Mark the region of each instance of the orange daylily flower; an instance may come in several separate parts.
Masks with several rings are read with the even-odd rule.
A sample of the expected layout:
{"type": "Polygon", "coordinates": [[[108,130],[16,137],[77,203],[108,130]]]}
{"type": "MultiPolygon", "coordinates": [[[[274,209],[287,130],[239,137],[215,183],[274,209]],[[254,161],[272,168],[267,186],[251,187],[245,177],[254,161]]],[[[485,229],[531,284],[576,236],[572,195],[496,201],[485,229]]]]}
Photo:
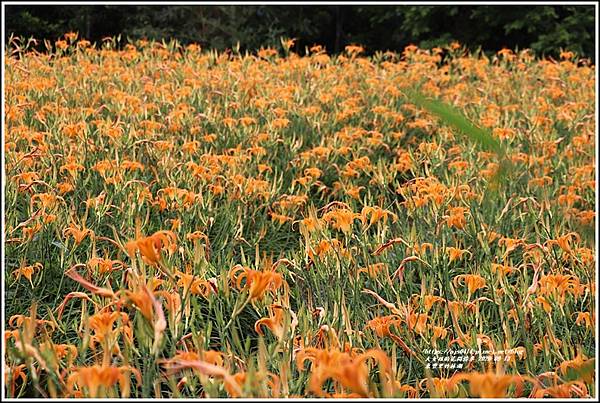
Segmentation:
{"type": "Polygon", "coordinates": [[[429,390],[432,397],[438,398],[445,397],[449,397],[457,395],[459,391],[458,387],[454,381],[450,378],[445,378],[433,377],[431,378],[426,378],[421,380],[418,385],[420,390],[425,391],[429,390]]]}
{"type": "Polygon", "coordinates": [[[466,224],[465,213],[469,210],[463,207],[453,207],[449,209],[449,215],[445,216],[446,222],[449,228],[455,227],[458,229],[463,229],[466,224]]]}
{"type": "Polygon", "coordinates": [[[447,337],[448,333],[448,329],[443,327],[437,326],[432,327],[433,331],[432,341],[435,343],[436,340],[440,339],[444,339],[447,337]]]}
{"type": "Polygon", "coordinates": [[[85,227],[81,228],[77,225],[72,223],[71,225],[63,230],[63,234],[66,238],[69,235],[73,237],[78,246],[87,236],[94,237],[94,231],[86,228],[85,227]]]}
{"type": "Polygon", "coordinates": [[[64,202],[63,198],[50,193],[37,193],[31,196],[30,203],[32,207],[38,200],[41,205],[43,210],[50,209],[54,208],[59,200],[64,202]]]}
{"type": "Polygon", "coordinates": [[[185,295],[189,292],[194,295],[201,295],[206,298],[212,293],[216,293],[217,292],[215,284],[208,280],[201,279],[194,275],[190,274],[183,273],[179,271],[175,273],[175,277],[179,279],[177,282],[177,286],[183,288],[183,294],[185,295]]]}
{"type": "Polygon", "coordinates": [[[504,256],[507,256],[510,252],[514,251],[518,246],[526,245],[525,244],[524,240],[520,239],[511,238],[505,237],[501,237],[499,241],[498,242],[499,245],[504,245],[506,249],[504,256]]]}
{"type": "Polygon", "coordinates": [[[354,220],[362,218],[360,214],[355,213],[348,209],[335,209],[325,213],[322,218],[326,222],[334,229],[340,230],[345,233],[351,232],[354,220]]]}
{"type": "Polygon", "coordinates": [[[94,331],[90,345],[93,349],[96,342],[100,342],[102,345],[105,341],[109,344],[103,346],[106,348],[110,345],[118,350],[118,346],[114,344],[117,336],[123,332],[127,333],[129,318],[125,312],[113,311],[111,312],[107,311],[105,312],[99,312],[89,317],[89,328],[94,331]],[[112,329],[114,325],[118,320],[119,324],[116,329],[112,329]]]}
{"type": "Polygon", "coordinates": [[[380,316],[374,318],[367,323],[366,327],[371,329],[380,337],[382,337],[390,335],[390,327],[394,326],[398,327],[402,321],[398,315],[388,315],[390,316],[378,317],[380,316]]]}
{"type": "Polygon", "coordinates": [[[550,246],[557,245],[565,252],[571,252],[571,241],[573,238],[576,242],[580,242],[581,238],[580,235],[575,232],[571,232],[559,237],[555,240],[549,240],[543,245],[546,247],[550,246]]]}
{"type": "Polygon", "coordinates": [[[83,165],[74,162],[70,162],[60,167],[60,172],[66,171],[72,176],[70,177],[76,178],[79,171],[83,171],[85,169],[83,165]]]}
{"type": "Polygon", "coordinates": [[[189,360],[190,356],[187,355],[177,358],[170,359],[162,362],[167,364],[167,375],[171,375],[185,369],[192,369],[196,372],[203,375],[219,378],[223,380],[230,396],[235,397],[242,397],[242,389],[239,383],[226,369],[219,365],[216,365],[203,360],[189,360]]]}
{"type": "Polygon", "coordinates": [[[553,385],[545,388],[543,387],[534,386],[529,398],[544,398],[547,396],[554,398],[588,398],[590,397],[588,389],[585,383],[581,381],[570,381],[559,385],[555,375],[553,385]]]}
{"type": "Polygon", "coordinates": [[[191,351],[179,351],[171,358],[158,361],[167,368],[171,367],[176,366],[181,363],[187,361],[196,361],[200,360],[212,365],[223,367],[224,363],[224,356],[223,352],[219,351],[211,350],[204,350],[199,352],[191,351]]]}
{"type": "Polygon", "coordinates": [[[584,355],[580,351],[575,358],[571,360],[567,360],[561,363],[558,368],[560,372],[563,376],[566,376],[569,370],[573,370],[579,373],[583,377],[581,380],[587,383],[593,382],[595,376],[594,365],[594,359],[589,359],[584,355]],[[591,367],[591,370],[587,371],[582,370],[587,367],[591,367]]]}
{"type": "Polygon", "coordinates": [[[124,263],[118,260],[114,260],[107,258],[102,258],[94,257],[88,261],[88,266],[93,269],[97,269],[100,274],[110,273],[116,270],[124,269],[124,263]]]}
{"type": "Polygon", "coordinates": [[[149,237],[140,237],[125,244],[125,248],[132,259],[134,258],[136,251],[139,251],[142,258],[147,264],[156,265],[161,261],[162,257],[161,251],[166,248],[171,253],[173,253],[176,247],[177,236],[171,231],[164,230],[158,231],[149,237]]]}
{"type": "Polygon", "coordinates": [[[453,282],[455,286],[462,283],[466,284],[467,286],[469,297],[476,291],[481,288],[486,288],[486,281],[482,276],[474,274],[469,274],[467,275],[459,275],[454,277],[453,282]]]}
{"type": "Polygon", "coordinates": [[[270,212],[269,215],[271,216],[271,220],[275,222],[277,222],[281,225],[288,221],[292,221],[294,219],[293,218],[282,214],[278,214],[273,212],[270,212]]]}
{"type": "Polygon", "coordinates": [[[151,322],[153,318],[153,302],[148,292],[147,293],[145,289],[141,288],[139,290],[135,291],[126,290],[123,292],[129,305],[131,304],[137,308],[142,315],[147,320],[151,322]]]}
{"type": "Polygon", "coordinates": [[[432,295],[425,295],[423,298],[425,312],[428,312],[432,307],[435,303],[444,303],[445,299],[440,296],[432,295]]]}
{"type": "Polygon", "coordinates": [[[113,396],[111,389],[118,383],[121,390],[121,397],[128,397],[130,393],[130,374],[134,374],[139,386],[141,383],[141,373],[136,369],[129,366],[123,366],[119,367],[94,365],[89,367],[78,367],[70,374],[67,380],[67,389],[74,393],[76,385],[87,397],[94,398],[109,397],[113,396]]]}
{"type": "Polygon", "coordinates": [[[347,45],[346,47],[345,45],[345,50],[349,55],[354,56],[355,56],[363,52],[364,52],[364,48],[362,46],[354,45],[347,45]]]}
{"type": "MultiPolygon", "coordinates": [[[[269,307],[269,317],[265,318],[262,318],[255,322],[254,328],[257,333],[264,336],[262,329],[263,326],[269,328],[278,339],[282,341],[285,331],[286,333],[284,312],[285,310],[283,306],[276,304],[274,304],[269,307]]],[[[290,308],[289,312],[291,317],[291,322],[289,325],[289,330],[292,335],[298,323],[295,313],[290,308]]]]}
{"type": "Polygon", "coordinates": [[[490,372],[482,373],[472,372],[474,373],[461,373],[454,375],[451,379],[454,384],[458,383],[463,380],[469,381],[470,392],[473,397],[490,398],[504,398],[508,397],[508,390],[510,386],[515,385],[515,397],[520,397],[523,391],[523,383],[526,378],[519,375],[510,375],[490,372]]]}
{"type": "Polygon", "coordinates": [[[309,248],[308,253],[309,257],[313,262],[316,255],[320,258],[325,256],[329,253],[338,253],[341,257],[346,258],[351,258],[350,251],[343,247],[342,243],[336,239],[330,240],[321,240],[318,245],[314,248],[309,248]]]}
{"type": "Polygon", "coordinates": [[[17,382],[19,378],[24,385],[27,381],[27,376],[24,370],[27,366],[26,364],[16,365],[18,366],[9,367],[5,364],[4,378],[5,384],[10,385],[10,397],[12,398],[16,397],[15,393],[17,382]]]}
{"type": "Polygon", "coordinates": [[[315,217],[308,217],[301,220],[299,220],[300,226],[301,231],[306,234],[310,233],[315,232],[321,229],[321,220],[315,217]]]}
{"type": "Polygon", "coordinates": [[[545,297],[539,296],[535,298],[535,301],[541,304],[543,309],[548,313],[550,313],[552,310],[552,306],[548,300],[545,297]]]}
{"type": "Polygon", "coordinates": [[[74,186],[70,183],[66,182],[61,182],[56,185],[58,192],[62,195],[71,191],[74,190],[74,186]]]}
{"type": "Polygon", "coordinates": [[[401,338],[395,334],[392,333],[390,329],[393,325],[398,329],[403,321],[398,315],[388,315],[390,316],[376,317],[374,318],[367,323],[366,328],[372,329],[376,333],[378,337],[389,337],[396,343],[409,355],[416,355],[401,338]]]}
{"type": "Polygon", "coordinates": [[[491,271],[498,274],[499,276],[503,277],[507,275],[516,271],[517,270],[513,267],[508,265],[493,263],[491,265],[491,271]]]}
{"type": "Polygon", "coordinates": [[[584,286],[582,286],[578,277],[571,275],[550,274],[539,277],[539,291],[540,296],[553,296],[558,299],[559,302],[564,303],[567,295],[570,294],[577,297],[583,294],[584,290],[584,286]]]}
{"type": "Polygon", "coordinates": [[[314,167],[310,167],[312,168],[307,168],[304,170],[304,174],[305,176],[309,176],[315,179],[318,179],[322,174],[322,170],[318,168],[314,167]]]}
{"type": "Polygon", "coordinates": [[[582,326],[582,325],[590,329],[593,329],[595,320],[594,319],[590,312],[577,312],[576,325],[582,326]]]}
{"type": "Polygon", "coordinates": [[[11,179],[14,179],[17,184],[19,185],[23,183],[27,185],[31,185],[34,181],[38,181],[40,178],[39,173],[35,172],[24,172],[13,176],[11,179]]]}
{"type": "Polygon", "coordinates": [[[360,193],[364,188],[364,186],[351,186],[346,189],[346,193],[353,198],[357,200],[361,199],[360,198],[360,193]]]}
{"type": "Polygon", "coordinates": [[[391,378],[391,364],[388,357],[380,350],[369,350],[361,354],[350,353],[337,350],[322,350],[314,348],[307,348],[297,353],[296,358],[297,367],[300,371],[304,371],[304,362],[308,360],[312,363],[311,373],[308,386],[308,390],[318,396],[325,396],[322,386],[327,379],[332,379],[341,386],[364,397],[373,396],[368,387],[368,381],[369,370],[367,364],[368,360],[373,359],[381,365],[382,375],[391,378]]]}
{"type": "Polygon", "coordinates": [[[417,333],[423,335],[426,330],[427,324],[427,320],[430,318],[428,314],[423,313],[419,314],[412,312],[407,315],[407,325],[410,330],[414,330],[417,333]]]}
{"type": "Polygon", "coordinates": [[[262,271],[252,269],[239,265],[235,265],[229,272],[229,277],[234,283],[238,290],[248,290],[250,300],[256,300],[264,298],[265,294],[269,291],[273,292],[282,287],[287,290],[287,282],[285,281],[280,273],[276,273],[273,268],[262,271]]]}
{"type": "Polygon", "coordinates": [[[41,271],[43,269],[43,265],[41,263],[37,262],[32,265],[20,267],[20,268],[13,270],[13,274],[16,278],[16,280],[20,280],[21,276],[26,277],[33,289],[33,287],[32,278],[33,274],[37,271],[41,271]]]}
{"type": "Polygon", "coordinates": [[[140,311],[144,318],[152,324],[154,331],[154,341],[152,349],[155,353],[158,351],[159,343],[162,339],[164,331],[167,326],[167,324],[162,306],[156,298],[153,290],[154,288],[152,282],[147,285],[136,278],[137,281],[136,290],[134,291],[125,290],[124,293],[127,299],[134,304],[136,308],[140,311]]]}
{"type": "MultiPolygon", "coordinates": [[[[255,373],[253,379],[252,386],[255,388],[259,387],[260,383],[263,382],[270,392],[270,396],[260,396],[263,397],[279,397],[280,393],[280,386],[281,382],[278,376],[269,372],[265,373],[267,374],[255,373]]],[[[236,398],[243,396],[237,391],[241,390],[249,378],[247,372],[238,372],[232,376],[233,383],[230,381],[225,383],[225,389],[230,397],[236,398]]]]}
{"type": "Polygon", "coordinates": [[[363,223],[368,219],[368,216],[370,216],[369,225],[370,226],[377,222],[382,221],[384,225],[387,223],[388,217],[391,217],[393,222],[396,222],[398,218],[397,215],[388,210],[383,209],[379,207],[371,207],[367,206],[362,209],[359,219],[360,218],[363,223]]]}
{"type": "Polygon", "coordinates": [[[469,253],[467,254],[472,255],[470,251],[453,247],[446,247],[446,251],[449,256],[450,262],[452,262],[456,260],[460,260],[465,253],[469,253]]]}

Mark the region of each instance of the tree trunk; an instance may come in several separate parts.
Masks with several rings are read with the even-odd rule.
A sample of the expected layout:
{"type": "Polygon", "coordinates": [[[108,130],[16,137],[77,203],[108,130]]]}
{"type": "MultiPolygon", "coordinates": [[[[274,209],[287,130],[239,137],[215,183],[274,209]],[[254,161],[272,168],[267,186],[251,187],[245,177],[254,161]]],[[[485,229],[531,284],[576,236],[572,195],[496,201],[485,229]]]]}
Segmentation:
{"type": "Polygon", "coordinates": [[[85,22],[84,20],[85,26],[85,39],[90,39],[91,35],[91,21],[90,10],[91,6],[89,7],[85,7],[85,22]]]}
{"type": "Polygon", "coordinates": [[[342,11],[340,6],[335,6],[336,24],[335,46],[334,49],[335,53],[336,53],[340,52],[341,48],[341,44],[343,33],[343,16],[342,11]]]}

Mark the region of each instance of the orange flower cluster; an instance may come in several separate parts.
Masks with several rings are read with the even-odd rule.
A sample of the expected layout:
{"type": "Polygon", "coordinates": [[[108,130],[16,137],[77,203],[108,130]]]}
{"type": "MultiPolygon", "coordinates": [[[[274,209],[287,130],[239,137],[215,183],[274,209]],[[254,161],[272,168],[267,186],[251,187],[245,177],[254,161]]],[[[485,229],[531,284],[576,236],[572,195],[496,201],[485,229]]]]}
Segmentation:
{"type": "Polygon", "coordinates": [[[53,42],[47,41],[47,53],[31,50],[36,41],[9,38],[5,58],[4,108],[6,284],[5,393],[8,397],[78,398],[297,397],[427,398],[434,397],[590,397],[594,394],[595,288],[596,158],[595,65],[565,49],[557,60],[534,57],[531,52],[504,49],[494,55],[473,54],[457,43],[425,50],[411,44],[400,52],[371,52],[357,44],[348,44],[340,54],[330,55],[322,45],[299,50],[293,37],[254,52],[217,51],[190,44],[109,38],[93,43],[71,32],[53,42]],[[491,352],[491,360],[451,361],[435,368],[427,349],[491,352]],[[414,91],[457,110],[479,130],[465,132],[448,114],[419,101],[414,91]],[[488,134],[478,143],[464,134],[488,134]]]}

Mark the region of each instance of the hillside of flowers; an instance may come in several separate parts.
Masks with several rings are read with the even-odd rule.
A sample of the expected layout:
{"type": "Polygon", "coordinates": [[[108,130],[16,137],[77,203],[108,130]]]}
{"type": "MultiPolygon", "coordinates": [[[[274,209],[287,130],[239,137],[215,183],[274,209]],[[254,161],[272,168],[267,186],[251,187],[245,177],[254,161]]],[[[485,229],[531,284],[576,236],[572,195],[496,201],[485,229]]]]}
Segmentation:
{"type": "Polygon", "coordinates": [[[320,46],[300,51],[291,40],[253,53],[215,52],[192,45],[138,41],[118,47],[115,37],[94,45],[70,32],[43,53],[27,49],[23,41],[10,44],[5,55],[5,229],[4,393],[9,397],[399,397],[595,397],[595,345],[595,66],[565,50],[559,60],[535,58],[530,52],[503,50],[493,56],[467,53],[460,44],[424,50],[410,45],[402,53],[385,52],[366,57],[361,46],[348,46],[342,55],[330,55],[320,46]],[[406,94],[412,90],[455,108],[502,146],[510,166],[498,179],[499,157],[416,103],[406,94]]]}

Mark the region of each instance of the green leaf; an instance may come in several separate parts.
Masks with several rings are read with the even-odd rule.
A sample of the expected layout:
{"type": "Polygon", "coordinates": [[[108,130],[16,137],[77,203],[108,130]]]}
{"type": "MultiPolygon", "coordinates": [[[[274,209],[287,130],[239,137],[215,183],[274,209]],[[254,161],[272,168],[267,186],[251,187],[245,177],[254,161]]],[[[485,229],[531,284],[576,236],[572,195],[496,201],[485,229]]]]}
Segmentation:
{"type": "Polygon", "coordinates": [[[496,175],[492,178],[491,182],[493,186],[497,185],[499,181],[505,178],[510,166],[510,162],[506,157],[506,151],[500,142],[487,130],[477,126],[464,116],[464,114],[454,107],[439,100],[427,98],[416,90],[412,89],[405,89],[404,92],[411,102],[424,109],[439,119],[444,124],[454,128],[484,149],[484,150],[493,152],[497,154],[499,158],[499,167],[496,175]]]}
{"type": "Polygon", "coordinates": [[[455,108],[438,100],[430,99],[425,97],[417,91],[408,89],[404,91],[411,101],[417,105],[425,109],[430,113],[436,116],[445,124],[455,128],[475,142],[481,145],[484,149],[495,152],[499,154],[503,153],[501,144],[486,130],[476,126],[470,121],[459,111],[455,108]]]}

